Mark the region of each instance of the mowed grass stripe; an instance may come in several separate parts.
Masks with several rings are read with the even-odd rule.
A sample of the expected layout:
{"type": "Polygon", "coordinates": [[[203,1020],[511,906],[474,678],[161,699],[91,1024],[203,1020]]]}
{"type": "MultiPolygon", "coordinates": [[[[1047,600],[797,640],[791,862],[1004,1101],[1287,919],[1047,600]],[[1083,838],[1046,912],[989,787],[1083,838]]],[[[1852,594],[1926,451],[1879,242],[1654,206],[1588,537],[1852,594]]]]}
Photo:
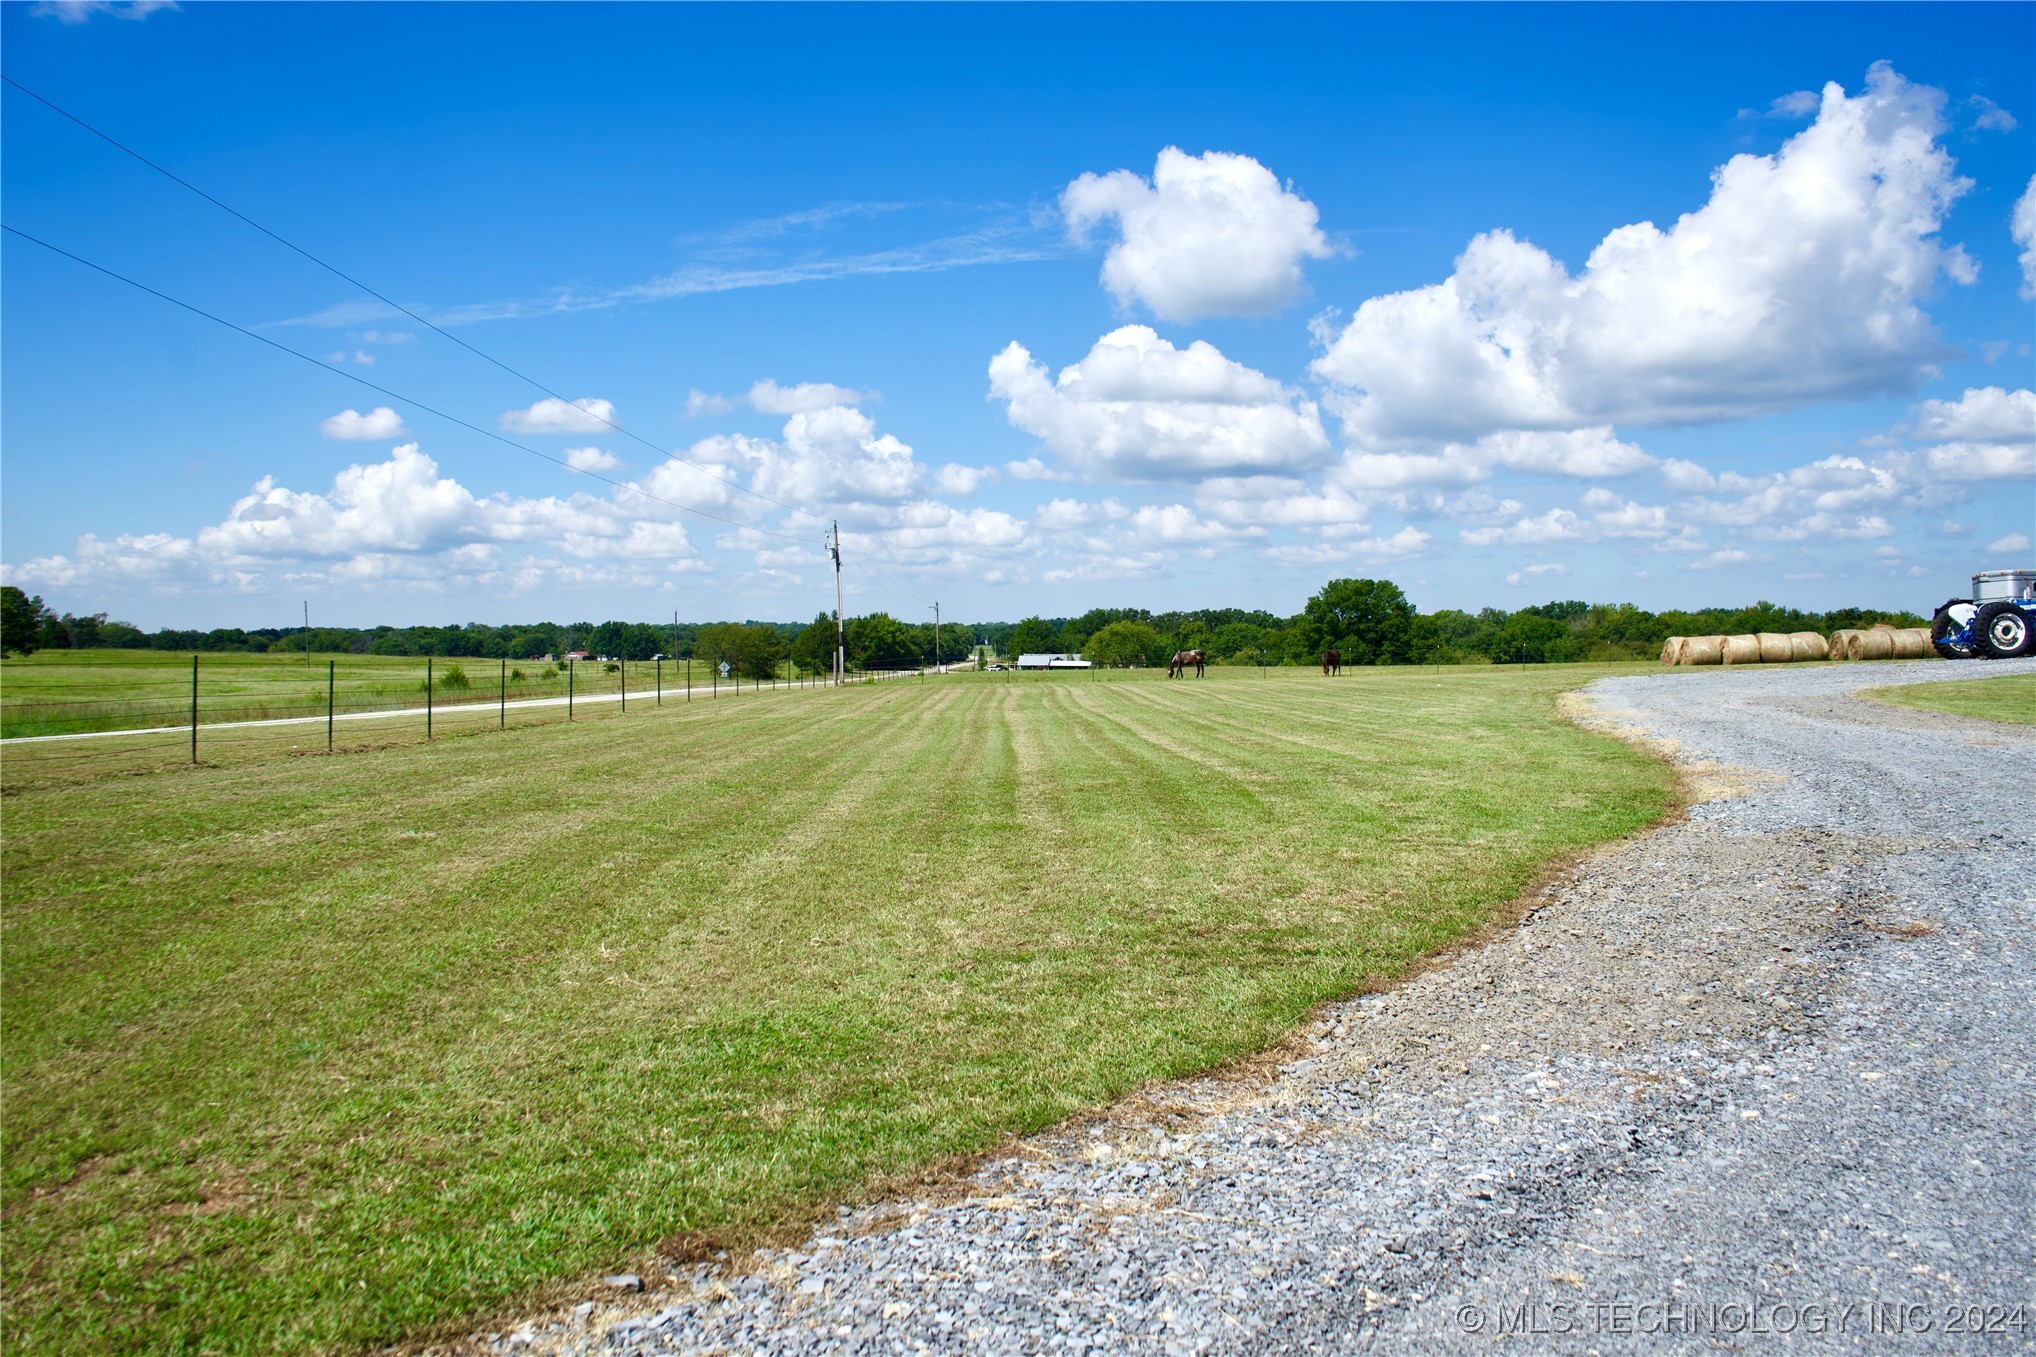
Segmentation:
{"type": "Polygon", "coordinates": [[[1328,682],[1309,674],[1224,682],[909,680],[842,692],[707,704],[361,754],[22,789],[8,797],[4,855],[6,1308],[10,1345],[25,1351],[352,1350],[479,1317],[548,1280],[615,1266],[679,1230],[743,1241],[868,1184],[1266,1044],[1308,1009],[1480,924],[1551,856],[1646,824],[1668,804],[1665,769],[1555,720],[1551,695],[1583,674],[1328,682]]]}

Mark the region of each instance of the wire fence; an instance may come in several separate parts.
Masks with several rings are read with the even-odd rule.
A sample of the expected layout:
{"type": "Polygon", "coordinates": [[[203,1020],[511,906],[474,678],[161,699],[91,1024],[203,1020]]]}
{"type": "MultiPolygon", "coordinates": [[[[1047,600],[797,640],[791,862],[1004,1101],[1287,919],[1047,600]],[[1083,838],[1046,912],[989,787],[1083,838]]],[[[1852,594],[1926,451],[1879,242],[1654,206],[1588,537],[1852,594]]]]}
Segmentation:
{"type": "MultiPolygon", "coordinates": [[[[820,693],[834,686],[832,675],[787,665],[774,675],[747,675],[699,660],[547,662],[433,658],[404,661],[321,658],[298,674],[293,666],[237,664],[234,657],[193,656],[171,675],[167,664],[108,667],[105,680],[73,692],[10,693],[0,712],[0,783],[10,789],[191,766],[216,766],[378,749],[531,727],[618,719],[701,704],[820,693]]],[[[843,682],[858,685],[896,681],[936,670],[932,658],[895,660],[850,670],[843,682]]]]}

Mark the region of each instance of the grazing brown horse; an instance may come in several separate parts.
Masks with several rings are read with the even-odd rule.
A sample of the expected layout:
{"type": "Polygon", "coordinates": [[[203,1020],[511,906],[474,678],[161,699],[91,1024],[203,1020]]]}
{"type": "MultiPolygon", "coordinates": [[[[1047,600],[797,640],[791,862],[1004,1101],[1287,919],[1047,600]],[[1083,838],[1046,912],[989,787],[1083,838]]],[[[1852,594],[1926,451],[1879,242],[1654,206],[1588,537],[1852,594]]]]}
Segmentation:
{"type": "Polygon", "coordinates": [[[1325,651],[1322,656],[1322,671],[1325,676],[1331,676],[1340,674],[1342,659],[1340,651],[1333,649],[1325,651]]]}
{"type": "Polygon", "coordinates": [[[1201,649],[1176,651],[1170,660],[1168,678],[1184,676],[1188,668],[1193,667],[1197,678],[1203,677],[1206,660],[1205,654],[1201,649]]]}

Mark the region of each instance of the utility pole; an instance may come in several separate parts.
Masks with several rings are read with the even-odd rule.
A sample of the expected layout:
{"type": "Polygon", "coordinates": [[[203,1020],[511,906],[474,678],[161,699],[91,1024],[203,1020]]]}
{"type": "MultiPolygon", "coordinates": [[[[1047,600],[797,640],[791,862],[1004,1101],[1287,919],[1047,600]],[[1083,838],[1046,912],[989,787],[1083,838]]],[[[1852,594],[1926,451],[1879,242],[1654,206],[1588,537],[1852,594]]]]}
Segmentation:
{"type": "Polygon", "coordinates": [[[940,656],[941,652],[940,639],[941,616],[939,603],[937,599],[931,606],[936,615],[935,643],[936,653],[936,671],[940,670],[940,656]]]}
{"type": "Polygon", "coordinates": [[[845,635],[842,617],[841,555],[839,549],[839,528],[837,519],[833,524],[832,540],[829,547],[835,564],[837,580],[837,649],[835,671],[835,685],[840,687],[845,680],[845,635]]]}

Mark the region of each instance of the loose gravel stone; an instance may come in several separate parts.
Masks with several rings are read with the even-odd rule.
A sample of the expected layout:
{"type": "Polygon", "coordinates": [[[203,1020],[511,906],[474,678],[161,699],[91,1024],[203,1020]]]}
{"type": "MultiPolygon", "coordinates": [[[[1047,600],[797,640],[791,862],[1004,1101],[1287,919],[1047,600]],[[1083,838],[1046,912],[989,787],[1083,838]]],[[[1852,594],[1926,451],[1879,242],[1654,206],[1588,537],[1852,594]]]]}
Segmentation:
{"type": "Polygon", "coordinates": [[[1193,1080],[1132,1098],[1101,1123],[1026,1140],[980,1168],[962,1195],[844,1209],[800,1249],[761,1253],[738,1268],[687,1267],[649,1295],[578,1305],[479,1346],[553,1353],[1262,1353],[1736,1349],[2017,1350],[2036,1346],[2036,858],[2028,837],[2036,784],[2036,730],[1875,704],[1851,696],[1858,687],[2036,671],[2030,661],[1687,670],[1595,683],[1571,716],[1667,750],[1700,798],[1685,819],[1595,855],[1548,889],[1518,927],[1389,991],[1324,1007],[1299,1058],[1259,1077],[1193,1080]]]}

